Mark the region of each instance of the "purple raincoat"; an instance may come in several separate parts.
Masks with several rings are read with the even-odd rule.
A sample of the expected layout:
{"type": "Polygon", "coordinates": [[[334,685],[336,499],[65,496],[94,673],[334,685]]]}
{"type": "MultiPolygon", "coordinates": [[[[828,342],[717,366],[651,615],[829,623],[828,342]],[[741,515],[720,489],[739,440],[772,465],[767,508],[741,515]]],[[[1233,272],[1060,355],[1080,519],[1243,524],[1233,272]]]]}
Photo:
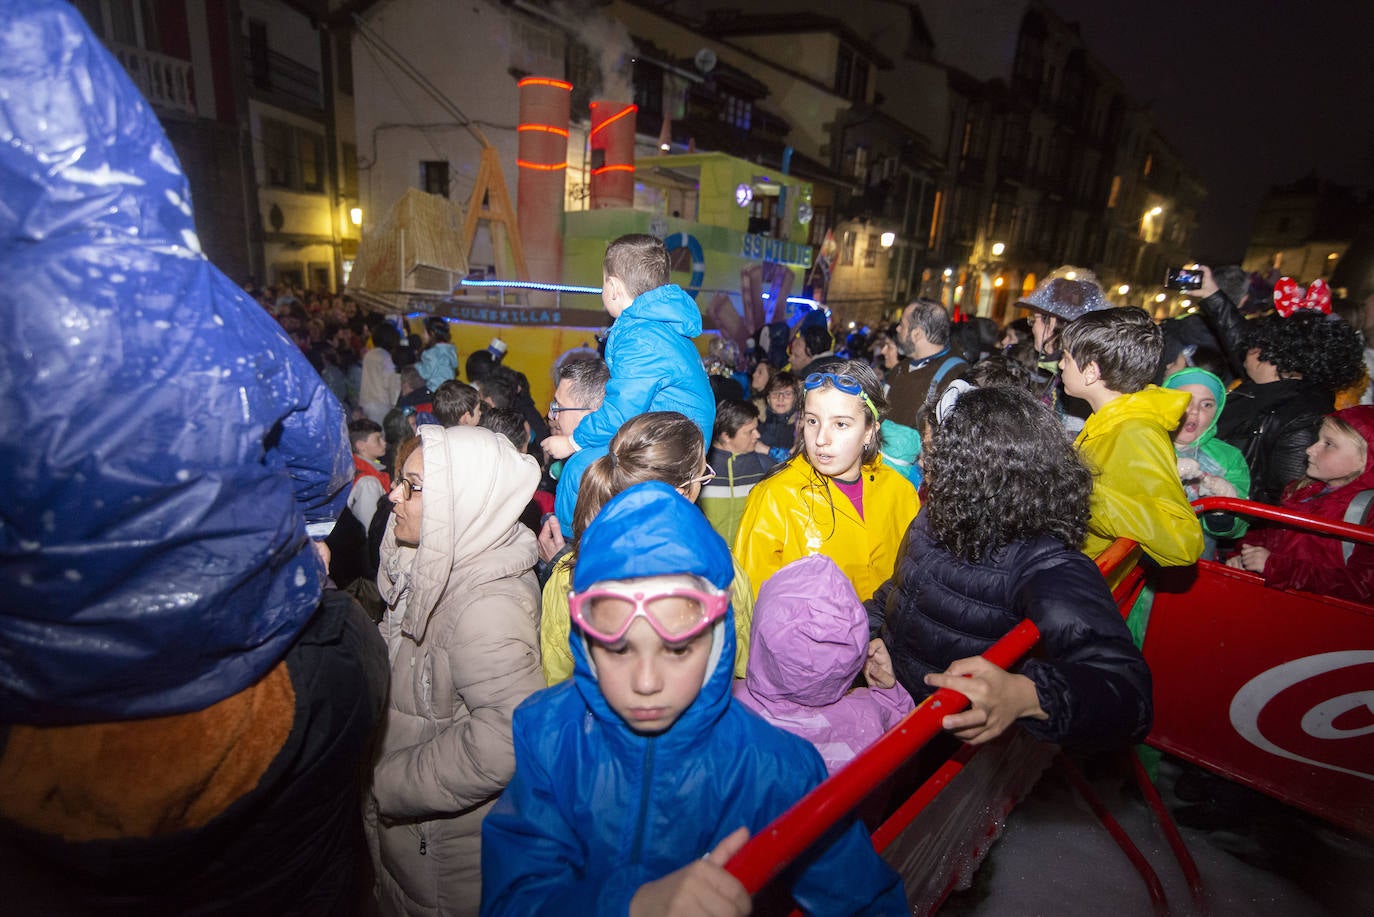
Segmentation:
{"type": "Polygon", "coordinates": [[[819,750],[830,773],[836,772],[915,707],[911,697],[900,684],[888,689],[849,688],[866,661],[869,638],[868,616],[851,583],[828,556],[817,554],[787,564],[763,584],[755,606],[747,675],[733,686],[736,700],[774,725],[809,741],[819,750]]]}

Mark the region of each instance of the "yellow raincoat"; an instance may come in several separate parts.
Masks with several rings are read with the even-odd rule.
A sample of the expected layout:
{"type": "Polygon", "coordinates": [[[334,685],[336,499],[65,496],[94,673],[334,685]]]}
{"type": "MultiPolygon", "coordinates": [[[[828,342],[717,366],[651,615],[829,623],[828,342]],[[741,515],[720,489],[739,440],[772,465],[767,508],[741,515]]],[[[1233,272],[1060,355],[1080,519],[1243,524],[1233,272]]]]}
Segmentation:
{"type": "Polygon", "coordinates": [[[860,598],[866,601],[893,573],[906,530],[920,508],[918,493],[908,480],[879,461],[863,466],[863,520],[847,497],[807,463],[804,454],[797,455],[780,470],[752,487],[735,540],[734,555],[747,572],[756,597],[761,585],[781,567],[794,560],[817,553],[829,556],[852,582],[860,598]]]}
{"type": "Polygon", "coordinates": [[[1150,386],[1139,392],[1121,395],[1090,416],[1074,444],[1094,478],[1087,535],[1082,550],[1093,558],[1120,536],[1137,541],[1148,555],[1163,566],[1185,566],[1196,562],[1205,547],[1201,527],[1186,497],[1177,470],[1176,455],[1171,438],[1189,404],[1190,393],[1150,386]]]}
{"type": "MultiPolygon", "coordinates": [[[[546,684],[551,686],[572,677],[574,665],[569,639],[571,625],[568,595],[572,580],[572,567],[565,556],[554,567],[543,589],[540,628],[541,663],[546,684]]],[[[734,560],[734,579],[731,585],[731,601],[736,634],[736,655],[734,672],[735,678],[744,678],[748,657],[755,591],[751,586],[738,560],[734,560]]]]}

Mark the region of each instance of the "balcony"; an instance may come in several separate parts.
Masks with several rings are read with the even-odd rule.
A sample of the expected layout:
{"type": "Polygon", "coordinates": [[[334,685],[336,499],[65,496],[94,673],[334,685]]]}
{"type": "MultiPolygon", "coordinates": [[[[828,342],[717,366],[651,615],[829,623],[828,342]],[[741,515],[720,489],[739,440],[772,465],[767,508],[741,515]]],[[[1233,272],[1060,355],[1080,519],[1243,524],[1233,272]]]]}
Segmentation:
{"type": "Polygon", "coordinates": [[[295,103],[314,109],[323,109],[323,99],[319,72],[287,56],[250,42],[245,48],[245,60],[250,84],[254,89],[279,95],[295,103]]]}
{"type": "Polygon", "coordinates": [[[148,102],[156,108],[172,111],[192,116],[196,114],[191,62],[131,46],[109,41],[109,47],[148,102]]]}

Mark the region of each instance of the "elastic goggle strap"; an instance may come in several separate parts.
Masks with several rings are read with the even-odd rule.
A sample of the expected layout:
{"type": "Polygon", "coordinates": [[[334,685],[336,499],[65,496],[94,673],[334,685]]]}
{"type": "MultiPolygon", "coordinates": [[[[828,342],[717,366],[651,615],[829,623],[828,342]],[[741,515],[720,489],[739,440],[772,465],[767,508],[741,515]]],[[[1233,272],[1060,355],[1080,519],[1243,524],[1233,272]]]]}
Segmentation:
{"type": "Polygon", "coordinates": [[[876,424],[880,421],[879,412],[871,399],[863,390],[862,384],[854,377],[845,374],[823,373],[810,373],[803,382],[804,390],[810,391],[820,387],[828,381],[838,390],[844,393],[859,397],[870,411],[876,424]]]}

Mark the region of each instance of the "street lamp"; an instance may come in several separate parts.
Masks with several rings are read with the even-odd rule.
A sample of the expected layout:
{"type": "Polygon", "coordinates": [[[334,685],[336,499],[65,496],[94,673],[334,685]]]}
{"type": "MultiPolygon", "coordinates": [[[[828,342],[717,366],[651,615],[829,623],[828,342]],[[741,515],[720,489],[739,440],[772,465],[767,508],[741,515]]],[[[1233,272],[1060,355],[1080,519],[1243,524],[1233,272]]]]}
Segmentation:
{"type": "Polygon", "coordinates": [[[355,206],[349,209],[350,220],[354,226],[360,226],[362,221],[363,212],[360,207],[355,206]]]}
{"type": "Polygon", "coordinates": [[[1161,215],[1164,209],[1160,206],[1155,206],[1149,211],[1147,215],[1151,217],[1155,217],[1161,215]]]}
{"type": "Polygon", "coordinates": [[[1124,296],[1130,292],[1130,288],[1129,284],[1123,284],[1118,287],[1117,291],[1119,295],[1124,296]]]}
{"type": "Polygon", "coordinates": [[[1006,247],[1003,242],[995,242],[991,247],[991,252],[994,257],[1001,257],[1005,251],[1006,247]]]}
{"type": "Polygon", "coordinates": [[[894,232],[889,231],[881,234],[880,239],[881,246],[885,249],[889,249],[894,245],[896,236],[894,232]]]}

